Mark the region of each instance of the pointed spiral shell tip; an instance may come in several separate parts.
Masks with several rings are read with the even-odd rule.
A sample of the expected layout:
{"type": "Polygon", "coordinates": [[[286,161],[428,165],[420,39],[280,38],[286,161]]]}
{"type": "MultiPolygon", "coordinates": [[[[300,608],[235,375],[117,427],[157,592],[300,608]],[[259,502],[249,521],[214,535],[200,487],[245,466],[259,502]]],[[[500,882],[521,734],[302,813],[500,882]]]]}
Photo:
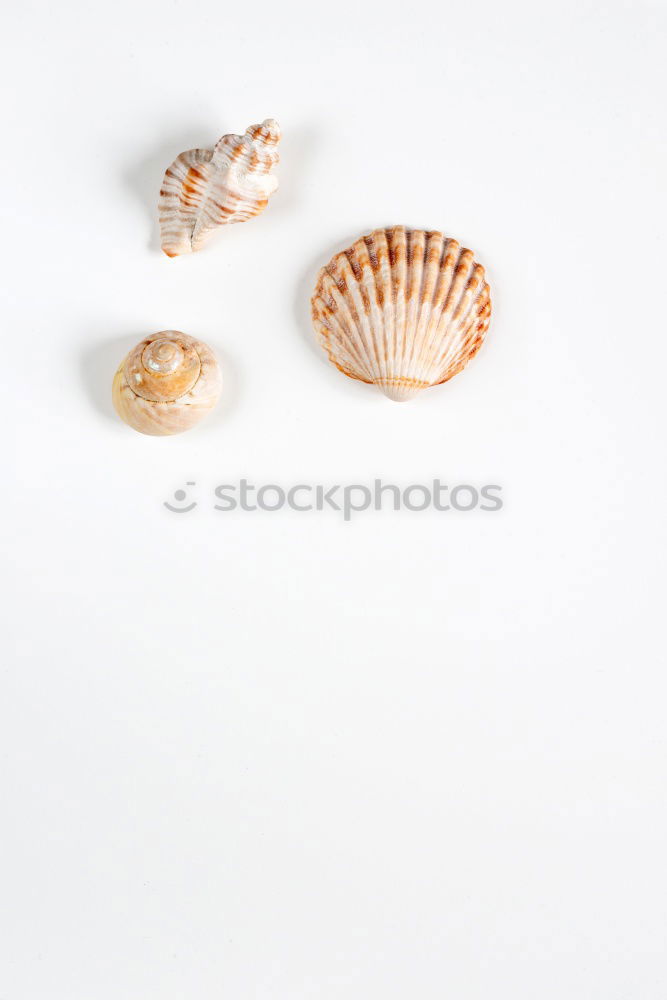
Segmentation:
{"type": "Polygon", "coordinates": [[[246,134],[253,140],[260,140],[266,145],[275,145],[280,141],[281,135],[281,130],[277,121],[271,118],[267,118],[260,124],[251,126],[246,130],[246,134]]]}

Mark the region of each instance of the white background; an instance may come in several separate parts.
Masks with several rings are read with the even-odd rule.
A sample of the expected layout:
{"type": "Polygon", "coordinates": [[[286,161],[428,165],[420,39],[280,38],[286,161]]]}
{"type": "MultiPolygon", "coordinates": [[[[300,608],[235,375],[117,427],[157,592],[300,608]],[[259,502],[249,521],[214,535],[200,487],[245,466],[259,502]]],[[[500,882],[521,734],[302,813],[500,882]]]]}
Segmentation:
{"type": "Polygon", "coordinates": [[[535,1000],[663,1000],[667,993],[666,778],[664,618],[665,180],[665,5],[643,2],[363,4],[226,4],[212,0],[96,4],[71,2],[13,4],[3,36],[3,401],[12,443],[5,452],[6,614],[10,637],[1,673],[1,1000],[535,1000]],[[487,268],[495,311],[483,351],[454,381],[401,406],[330,368],[310,331],[309,300],[319,266],[365,231],[396,223],[442,229],[474,249],[487,268]],[[220,232],[203,253],[170,261],[159,252],[155,205],[164,169],[177,154],[271,115],[283,126],[279,189],[261,218],[220,232]],[[179,328],[212,344],[225,370],[224,400],[210,421],[180,438],[153,439],[131,432],[112,412],[109,388],[117,363],[139,338],[165,328],[179,328]],[[506,503],[501,513],[365,512],[346,524],[337,513],[223,513],[212,510],[212,489],[245,476],[257,483],[429,482],[502,484],[506,503]],[[189,479],[200,506],[181,517],[161,506],[189,479]]]}

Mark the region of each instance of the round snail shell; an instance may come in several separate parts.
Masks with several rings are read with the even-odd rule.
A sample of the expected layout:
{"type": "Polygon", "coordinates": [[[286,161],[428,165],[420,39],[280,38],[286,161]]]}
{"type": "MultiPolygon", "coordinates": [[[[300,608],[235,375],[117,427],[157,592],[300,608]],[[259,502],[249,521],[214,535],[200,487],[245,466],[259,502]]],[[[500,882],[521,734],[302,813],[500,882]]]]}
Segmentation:
{"type": "Polygon", "coordinates": [[[222,379],[218,363],[212,351],[206,344],[178,331],[169,330],[156,333],[146,338],[133,348],[118,368],[113,381],[112,396],[115,408],[122,420],[141,433],[157,436],[176,434],[189,429],[201,420],[216,404],[220,395],[222,379]]]}

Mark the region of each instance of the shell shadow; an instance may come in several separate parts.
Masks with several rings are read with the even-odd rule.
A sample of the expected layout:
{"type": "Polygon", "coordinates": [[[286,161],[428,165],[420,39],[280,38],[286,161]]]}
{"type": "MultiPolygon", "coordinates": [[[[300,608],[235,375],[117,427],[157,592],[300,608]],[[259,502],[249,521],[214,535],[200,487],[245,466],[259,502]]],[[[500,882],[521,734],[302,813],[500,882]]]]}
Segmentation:
{"type": "MultiPolygon", "coordinates": [[[[146,335],[147,331],[143,330],[121,337],[110,338],[99,341],[94,345],[87,344],[80,354],[79,364],[82,384],[91,405],[102,417],[111,421],[118,426],[122,426],[112,403],[111,387],[114,375],[122,361],[130,350],[146,335]]],[[[236,406],[240,392],[236,368],[230,361],[227,352],[221,350],[217,344],[209,341],[222,369],[223,386],[220,400],[213,411],[202,422],[200,426],[214,428],[226,421],[236,406]]]]}
{"type": "Polygon", "coordinates": [[[359,233],[348,238],[342,238],[319,254],[316,259],[311,261],[298,280],[296,287],[294,303],[294,315],[300,335],[306,342],[310,350],[327,368],[331,368],[325,353],[317,342],[311,319],[311,300],[318,274],[321,268],[326,265],[333,255],[343,250],[358,238],[359,233]]]}
{"type": "Polygon", "coordinates": [[[92,407],[105,418],[117,423],[119,419],[113,406],[111,392],[113,377],[120,363],[133,346],[139,342],[144,334],[137,332],[122,337],[108,338],[92,345],[88,343],[80,353],[80,372],[84,390],[92,407]]]}

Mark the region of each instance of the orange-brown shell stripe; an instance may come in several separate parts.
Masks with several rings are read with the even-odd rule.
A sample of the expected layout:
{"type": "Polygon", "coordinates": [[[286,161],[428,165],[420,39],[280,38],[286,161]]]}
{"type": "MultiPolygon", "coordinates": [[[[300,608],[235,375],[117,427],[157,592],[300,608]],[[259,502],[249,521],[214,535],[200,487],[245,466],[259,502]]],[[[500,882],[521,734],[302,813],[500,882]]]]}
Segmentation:
{"type": "Polygon", "coordinates": [[[180,154],[166,171],[160,193],[159,210],[162,249],[170,257],[199,250],[215,229],[223,225],[245,221],[261,213],[267,206],[269,197],[277,188],[277,179],[269,172],[279,159],[276,146],[280,138],[280,129],[273,120],[267,119],[262,125],[252,126],[241,136],[231,134],[223,136],[212,150],[193,149],[180,154]]]}
{"type": "Polygon", "coordinates": [[[444,382],[462,370],[479,349],[488,328],[491,309],[489,290],[482,266],[475,261],[474,254],[438,231],[412,230],[399,226],[370,233],[337,255],[321,270],[312,300],[313,323],[319,340],[334,365],[347,375],[360,381],[376,383],[391,399],[407,399],[422,388],[444,382]]]}

